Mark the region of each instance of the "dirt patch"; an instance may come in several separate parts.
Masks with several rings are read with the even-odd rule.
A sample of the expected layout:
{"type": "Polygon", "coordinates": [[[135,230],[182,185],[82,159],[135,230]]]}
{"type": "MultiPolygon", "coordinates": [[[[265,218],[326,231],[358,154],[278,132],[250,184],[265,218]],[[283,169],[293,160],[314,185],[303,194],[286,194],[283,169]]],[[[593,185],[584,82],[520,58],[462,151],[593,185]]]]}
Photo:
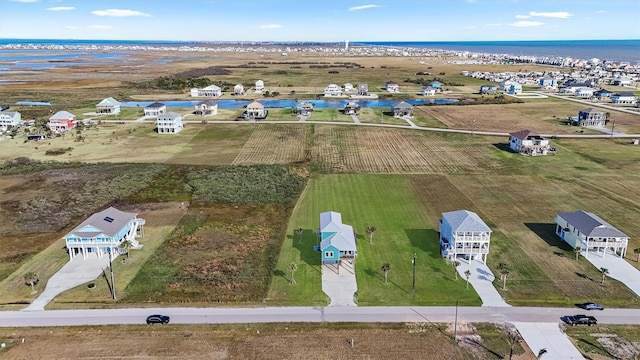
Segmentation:
{"type": "Polygon", "coordinates": [[[609,353],[617,358],[624,359],[631,359],[639,354],[640,354],[640,342],[632,342],[628,340],[618,336],[609,336],[611,335],[603,336],[597,336],[596,334],[592,334],[602,346],[607,349],[609,353]]]}

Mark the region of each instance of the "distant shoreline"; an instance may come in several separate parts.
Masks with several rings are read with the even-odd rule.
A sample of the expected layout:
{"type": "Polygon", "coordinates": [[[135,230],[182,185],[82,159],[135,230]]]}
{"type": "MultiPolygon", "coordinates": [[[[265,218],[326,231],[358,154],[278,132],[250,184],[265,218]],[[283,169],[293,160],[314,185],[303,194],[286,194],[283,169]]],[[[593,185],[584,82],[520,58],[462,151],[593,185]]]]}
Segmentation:
{"type": "MultiPolygon", "coordinates": [[[[349,51],[356,56],[364,49],[386,49],[409,50],[414,55],[432,52],[441,52],[460,56],[471,54],[486,56],[490,55],[535,61],[542,59],[541,63],[550,64],[562,63],[564,59],[581,60],[597,59],[609,62],[624,62],[634,66],[640,64],[640,40],[558,40],[542,41],[538,40],[516,41],[353,41],[349,43],[349,51]]],[[[29,39],[0,38],[0,50],[10,50],[19,49],[36,50],[41,49],[50,50],[159,50],[202,51],[220,51],[224,49],[231,51],[248,50],[253,49],[254,51],[267,50],[286,52],[294,52],[306,48],[324,48],[338,52],[345,49],[345,42],[305,42],[301,41],[281,42],[229,41],[189,41],[113,40],[29,39]]]]}

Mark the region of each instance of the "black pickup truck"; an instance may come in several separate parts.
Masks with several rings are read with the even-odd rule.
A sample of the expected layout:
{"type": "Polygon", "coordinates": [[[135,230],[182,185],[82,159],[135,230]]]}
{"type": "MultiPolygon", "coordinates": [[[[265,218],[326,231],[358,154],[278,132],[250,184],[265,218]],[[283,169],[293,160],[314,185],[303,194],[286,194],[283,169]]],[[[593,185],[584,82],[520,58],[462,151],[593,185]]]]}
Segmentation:
{"type": "Polygon", "coordinates": [[[567,316],[567,321],[570,325],[574,326],[579,325],[585,325],[592,326],[597,324],[597,320],[596,318],[592,316],[582,315],[574,315],[572,316],[567,316]]]}

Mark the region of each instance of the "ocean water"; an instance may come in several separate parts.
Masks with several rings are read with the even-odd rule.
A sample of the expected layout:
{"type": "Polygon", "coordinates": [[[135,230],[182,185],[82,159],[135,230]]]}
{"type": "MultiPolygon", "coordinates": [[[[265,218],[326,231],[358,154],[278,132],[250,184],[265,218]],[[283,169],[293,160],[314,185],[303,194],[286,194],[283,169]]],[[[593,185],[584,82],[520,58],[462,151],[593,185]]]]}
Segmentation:
{"type": "MultiPolygon", "coordinates": [[[[609,61],[624,61],[633,64],[640,62],[640,40],[559,40],[557,41],[466,41],[444,42],[408,42],[396,41],[392,42],[360,41],[350,41],[351,46],[364,45],[373,45],[406,48],[427,48],[457,51],[466,51],[482,53],[520,55],[547,57],[561,57],[577,59],[587,59],[596,58],[609,61]]],[[[205,46],[225,44],[230,45],[249,44],[245,42],[159,41],[129,40],[74,40],[52,39],[22,39],[0,38],[0,45],[15,44],[67,45],[86,46],[94,45],[101,46],[168,46],[172,47],[187,46],[205,46]]],[[[320,46],[322,45],[343,47],[343,43],[294,42],[290,43],[282,42],[268,42],[263,44],[300,46],[309,45],[320,46]]]]}
{"type": "Polygon", "coordinates": [[[467,51],[476,53],[503,54],[522,56],[553,57],[560,57],[578,59],[588,59],[597,58],[601,60],[616,61],[624,61],[636,65],[640,60],[640,40],[581,40],[571,41],[563,40],[561,41],[481,41],[459,42],[363,42],[358,44],[411,48],[427,48],[457,51],[467,51]]]}

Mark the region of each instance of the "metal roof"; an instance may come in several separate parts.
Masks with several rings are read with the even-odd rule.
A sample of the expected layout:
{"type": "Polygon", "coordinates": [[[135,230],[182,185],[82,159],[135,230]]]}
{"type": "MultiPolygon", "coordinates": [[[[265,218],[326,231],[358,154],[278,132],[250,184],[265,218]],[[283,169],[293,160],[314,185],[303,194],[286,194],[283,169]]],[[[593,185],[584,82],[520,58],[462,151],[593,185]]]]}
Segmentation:
{"type": "Polygon", "coordinates": [[[70,232],[67,236],[74,235],[82,237],[91,237],[103,233],[111,237],[115,236],[118,232],[124,228],[131,220],[135,218],[137,214],[125,212],[119,210],[113,207],[110,207],[100,212],[95,213],[70,232]],[[99,231],[91,231],[91,228],[94,228],[99,231]],[[84,229],[86,231],[80,231],[84,229]]]}
{"type": "Polygon", "coordinates": [[[589,237],[629,237],[596,215],[592,213],[580,210],[574,212],[570,212],[562,213],[564,212],[557,213],[557,216],[567,221],[571,225],[579,231],[589,237]]]}
{"type": "Polygon", "coordinates": [[[487,232],[491,232],[491,230],[482,220],[476,213],[466,210],[456,210],[458,211],[447,212],[442,214],[443,221],[449,224],[453,232],[467,231],[480,232],[478,231],[487,232]]]}

